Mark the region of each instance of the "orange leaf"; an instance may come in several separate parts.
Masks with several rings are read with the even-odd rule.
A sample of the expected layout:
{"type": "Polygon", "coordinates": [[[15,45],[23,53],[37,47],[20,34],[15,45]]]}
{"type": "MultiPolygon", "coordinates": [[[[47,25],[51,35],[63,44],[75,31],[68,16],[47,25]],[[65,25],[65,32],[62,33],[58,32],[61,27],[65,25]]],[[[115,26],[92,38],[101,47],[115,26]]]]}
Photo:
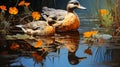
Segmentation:
{"type": "Polygon", "coordinates": [[[42,46],[43,43],[42,40],[38,40],[40,41],[37,41],[34,47],[37,48],[41,46],[42,46]]]}
{"type": "Polygon", "coordinates": [[[19,48],[20,46],[16,43],[12,43],[12,45],[10,47],[11,50],[15,50],[19,48]]]}
{"type": "Polygon", "coordinates": [[[92,52],[90,48],[87,48],[84,52],[89,55],[92,55],[92,52]]]}

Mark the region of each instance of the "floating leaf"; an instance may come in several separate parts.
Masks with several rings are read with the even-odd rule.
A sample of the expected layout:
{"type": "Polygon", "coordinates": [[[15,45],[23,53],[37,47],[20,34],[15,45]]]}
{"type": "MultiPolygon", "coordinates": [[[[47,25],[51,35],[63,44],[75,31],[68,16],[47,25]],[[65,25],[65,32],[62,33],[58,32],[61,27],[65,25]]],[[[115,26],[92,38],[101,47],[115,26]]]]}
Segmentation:
{"type": "Polygon", "coordinates": [[[112,36],[108,34],[103,34],[102,37],[103,35],[103,39],[108,39],[112,38],[112,36]]]}

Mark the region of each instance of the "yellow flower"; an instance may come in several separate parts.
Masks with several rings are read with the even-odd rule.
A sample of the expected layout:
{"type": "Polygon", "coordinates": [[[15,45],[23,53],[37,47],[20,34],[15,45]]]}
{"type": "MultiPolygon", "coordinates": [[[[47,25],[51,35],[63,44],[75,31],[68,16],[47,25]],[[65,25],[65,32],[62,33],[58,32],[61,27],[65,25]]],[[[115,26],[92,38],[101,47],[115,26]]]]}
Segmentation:
{"type": "Polygon", "coordinates": [[[83,35],[84,33],[84,37],[86,37],[90,38],[92,36],[91,32],[84,32],[83,35]]]}
{"type": "Polygon", "coordinates": [[[20,6],[25,6],[27,7],[31,4],[29,2],[25,2],[24,0],[22,1],[17,5],[20,6]]]}
{"type": "Polygon", "coordinates": [[[25,2],[24,0],[22,1],[17,5],[20,6],[24,6],[25,2]]]}
{"type": "Polygon", "coordinates": [[[5,5],[1,5],[0,8],[2,10],[6,11],[7,10],[5,5]]]}
{"type": "Polygon", "coordinates": [[[31,13],[33,14],[32,15],[33,19],[38,20],[39,20],[41,16],[39,12],[35,11],[31,13]]]}
{"type": "Polygon", "coordinates": [[[97,31],[90,31],[82,33],[85,35],[83,36],[89,38],[93,35],[95,35],[99,32],[97,31]]]}
{"type": "Polygon", "coordinates": [[[23,4],[27,7],[31,4],[28,2],[26,2],[23,4]]]}
{"type": "Polygon", "coordinates": [[[100,12],[101,15],[105,15],[108,14],[108,10],[104,9],[101,9],[100,12]]]}
{"type": "Polygon", "coordinates": [[[93,35],[95,35],[99,32],[97,31],[91,31],[92,36],[93,35]]]}
{"type": "Polygon", "coordinates": [[[9,13],[14,15],[18,14],[18,9],[15,7],[10,7],[9,9],[9,13]]]}

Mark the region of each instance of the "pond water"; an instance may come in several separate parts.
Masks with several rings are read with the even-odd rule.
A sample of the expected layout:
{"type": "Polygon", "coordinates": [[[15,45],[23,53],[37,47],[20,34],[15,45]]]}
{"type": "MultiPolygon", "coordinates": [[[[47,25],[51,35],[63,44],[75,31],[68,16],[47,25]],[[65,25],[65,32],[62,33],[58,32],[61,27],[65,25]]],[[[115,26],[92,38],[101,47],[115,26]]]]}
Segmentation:
{"type": "MultiPolygon", "coordinates": [[[[0,50],[0,67],[120,67],[120,48],[119,37],[116,38],[116,40],[108,39],[110,40],[105,40],[104,43],[99,43],[91,45],[84,43],[83,38],[83,32],[88,31],[92,29],[92,25],[91,27],[87,27],[83,26],[76,32],[62,33],[55,34],[55,36],[30,36],[25,34],[21,34],[7,35],[7,39],[1,38],[0,43],[1,41],[0,50]],[[112,42],[115,41],[117,42],[112,42]]],[[[88,22],[87,24],[89,24],[88,22]]]]}

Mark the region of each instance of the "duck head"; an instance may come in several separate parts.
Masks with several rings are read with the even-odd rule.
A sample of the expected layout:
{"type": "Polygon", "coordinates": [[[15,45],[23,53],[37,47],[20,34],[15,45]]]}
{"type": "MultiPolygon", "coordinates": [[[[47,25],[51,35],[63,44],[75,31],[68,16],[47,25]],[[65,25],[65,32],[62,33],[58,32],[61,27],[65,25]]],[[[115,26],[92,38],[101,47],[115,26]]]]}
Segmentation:
{"type": "Polygon", "coordinates": [[[50,26],[53,26],[54,23],[55,25],[57,18],[53,13],[52,15],[48,16],[47,21],[50,26]]]}
{"type": "Polygon", "coordinates": [[[67,11],[72,12],[73,12],[73,10],[78,8],[79,9],[86,9],[86,8],[80,5],[79,1],[75,0],[70,0],[67,5],[67,11]]]}

